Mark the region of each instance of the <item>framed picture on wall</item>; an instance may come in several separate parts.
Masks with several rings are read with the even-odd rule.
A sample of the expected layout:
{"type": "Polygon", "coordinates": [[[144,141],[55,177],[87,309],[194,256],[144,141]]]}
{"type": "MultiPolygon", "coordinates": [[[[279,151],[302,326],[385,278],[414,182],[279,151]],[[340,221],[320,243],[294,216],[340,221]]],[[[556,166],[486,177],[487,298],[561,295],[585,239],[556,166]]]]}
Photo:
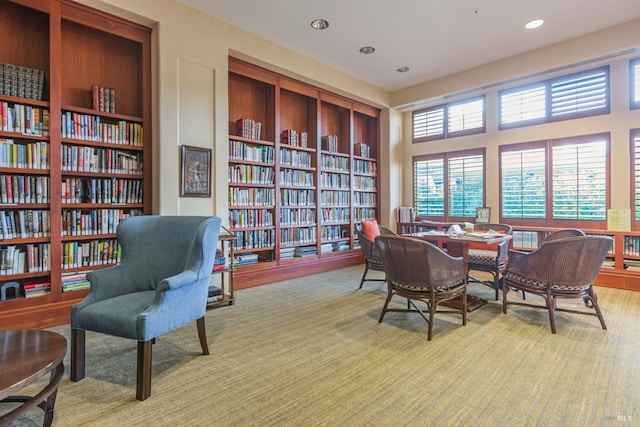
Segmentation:
{"type": "Polygon", "coordinates": [[[181,145],[181,197],[211,197],[211,149],[181,145]]]}
{"type": "Polygon", "coordinates": [[[485,224],[490,222],[491,207],[484,207],[482,208],[476,208],[476,215],[475,222],[479,224],[485,223],[485,224]]]}

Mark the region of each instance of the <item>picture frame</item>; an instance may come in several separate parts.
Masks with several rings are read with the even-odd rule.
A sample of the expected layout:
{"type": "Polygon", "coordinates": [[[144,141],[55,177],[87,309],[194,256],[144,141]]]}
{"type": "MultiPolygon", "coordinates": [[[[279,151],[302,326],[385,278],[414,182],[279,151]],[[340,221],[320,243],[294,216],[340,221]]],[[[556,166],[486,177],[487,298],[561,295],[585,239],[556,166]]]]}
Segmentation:
{"type": "Polygon", "coordinates": [[[181,148],[181,197],[211,197],[211,149],[205,148],[182,145],[181,148]]]}
{"type": "Polygon", "coordinates": [[[482,224],[490,223],[491,212],[491,208],[489,207],[483,207],[481,208],[476,208],[476,214],[475,223],[482,224]]]}

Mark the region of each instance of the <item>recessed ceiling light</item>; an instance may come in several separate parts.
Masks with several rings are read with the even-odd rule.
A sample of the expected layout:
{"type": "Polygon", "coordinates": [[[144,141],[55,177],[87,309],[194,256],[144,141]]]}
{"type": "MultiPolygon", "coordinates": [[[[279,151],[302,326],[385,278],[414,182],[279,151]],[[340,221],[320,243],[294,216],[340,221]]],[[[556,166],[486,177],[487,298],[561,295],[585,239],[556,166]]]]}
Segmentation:
{"type": "Polygon", "coordinates": [[[544,24],[544,20],[540,19],[535,19],[537,20],[533,20],[527,23],[525,26],[526,29],[534,29],[539,27],[544,24]]]}
{"type": "Polygon", "coordinates": [[[371,54],[375,52],[375,48],[371,46],[365,46],[359,49],[360,53],[365,54],[371,54]]]}
{"type": "Polygon", "coordinates": [[[409,71],[409,67],[407,66],[402,66],[397,69],[398,72],[403,73],[407,72],[409,71]]]}
{"type": "Polygon", "coordinates": [[[323,30],[329,27],[329,22],[323,19],[316,19],[310,22],[311,27],[317,30],[323,30]]]}

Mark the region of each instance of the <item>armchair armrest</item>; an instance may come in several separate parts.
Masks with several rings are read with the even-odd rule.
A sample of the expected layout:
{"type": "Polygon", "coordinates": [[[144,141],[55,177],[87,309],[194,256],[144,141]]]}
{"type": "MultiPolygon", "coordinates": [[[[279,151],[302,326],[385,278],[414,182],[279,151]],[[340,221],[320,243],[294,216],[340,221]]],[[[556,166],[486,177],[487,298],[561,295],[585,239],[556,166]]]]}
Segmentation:
{"type": "Polygon", "coordinates": [[[197,273],[192,270],[186,270],[178,274],[164,279],[159,283],[157,288],[157,292],[164,292],[168,290],[173,290],[177,289],[186,285],[192,284],[198,280],[197,273]]]}
{"type": "Polygon", "coordinates": [[[111,267],[92,271],[86,274],[91,285],[89,295],[93,301],[98,301],[131,292],[130,287],[125,285],[132,283],[133,277],[126,265],[121,264],[111,267]]]}

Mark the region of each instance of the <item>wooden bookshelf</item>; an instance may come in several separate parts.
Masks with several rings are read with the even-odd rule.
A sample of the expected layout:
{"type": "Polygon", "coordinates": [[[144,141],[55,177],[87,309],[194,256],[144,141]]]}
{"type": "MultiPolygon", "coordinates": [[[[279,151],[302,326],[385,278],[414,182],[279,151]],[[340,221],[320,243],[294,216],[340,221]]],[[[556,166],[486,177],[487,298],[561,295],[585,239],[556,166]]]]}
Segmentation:
{"type": "Polygon", "coordinates": [[[0,328],[41,328],[69,322],[70,306],[84,298],[88,291],[64,292],[63,276],[117,264],[119,253],[114,233],[118,222],[129,216],[151,214],[151,29],[67,0],[2,0],[0,4],[0,38],[13,41],[0,45],[0,62],[45,72],[41,99],[33,99],[27,90],[22,97],[10,93],[0,94],[0,102],[11,108],[18,107],[47,113],[46,128],[42,117],[38,121],[43,129],[38,133],[25,134],[20,130],[1,130],[0,139],[21,146],[36,143],[46,144],[46,161],[37,168],[2,164],[0,175],[19,176],[44,195],[36,199],[3,203],[0,207],[5,218],[9,215],[27,218],[25,230],[17,234],[5,234],[0,249],[26,253],[23,260],[9,270],[3,268],[0,283],[17,282],[21,285],[19,298],[0,301],[0,328]],[[94,109],[92,86],[114,88],[115,111],[107,112],[94,109]],[[31,282],[50,283],[50,293],[26,298],[23,285],[31,282]]]}
{"type": "Polygon", "coordinates": [[[229,64],[229,81],[230,177],[239,165],[273,168],[273,182],[256,184],[231,182],[229,186],[230,196],[229,219],[232,229],[240,238],[236,244],[236,253],[257,253],[258,263],[250,265],[237,265],[235,274],[236,288],[243,288],[361,263],[362,255],[354,238],[355,226],[361,219],[379,219],[378,197],[379,110],[230,57],[229,64]],[[253,147],[269,146],[274,148],[274,162],[256,163],[248,157],[239,158],[232,145],[239,140],[236,121],[246,117],[261,123],[262,130],[258,139],[239,139],[253,147]],[[243,227],[236,226],[238,215],[245,207],[235,195],[262,193],[270,201],[253,209],[263,208],[267,211],[259,213],[263,219],[265,214],[273,218],[273,225],[248,224],[243,227]],[[260,243],[251,248],[243,234],[254,233],[260,243]],[[363,156],[357,143],[365,143],[369,149],[363,156]],[[336,251],[338,243],[342,250],[336,251]],[[266,236],[261,231],[272,233],[266,236]]]}

